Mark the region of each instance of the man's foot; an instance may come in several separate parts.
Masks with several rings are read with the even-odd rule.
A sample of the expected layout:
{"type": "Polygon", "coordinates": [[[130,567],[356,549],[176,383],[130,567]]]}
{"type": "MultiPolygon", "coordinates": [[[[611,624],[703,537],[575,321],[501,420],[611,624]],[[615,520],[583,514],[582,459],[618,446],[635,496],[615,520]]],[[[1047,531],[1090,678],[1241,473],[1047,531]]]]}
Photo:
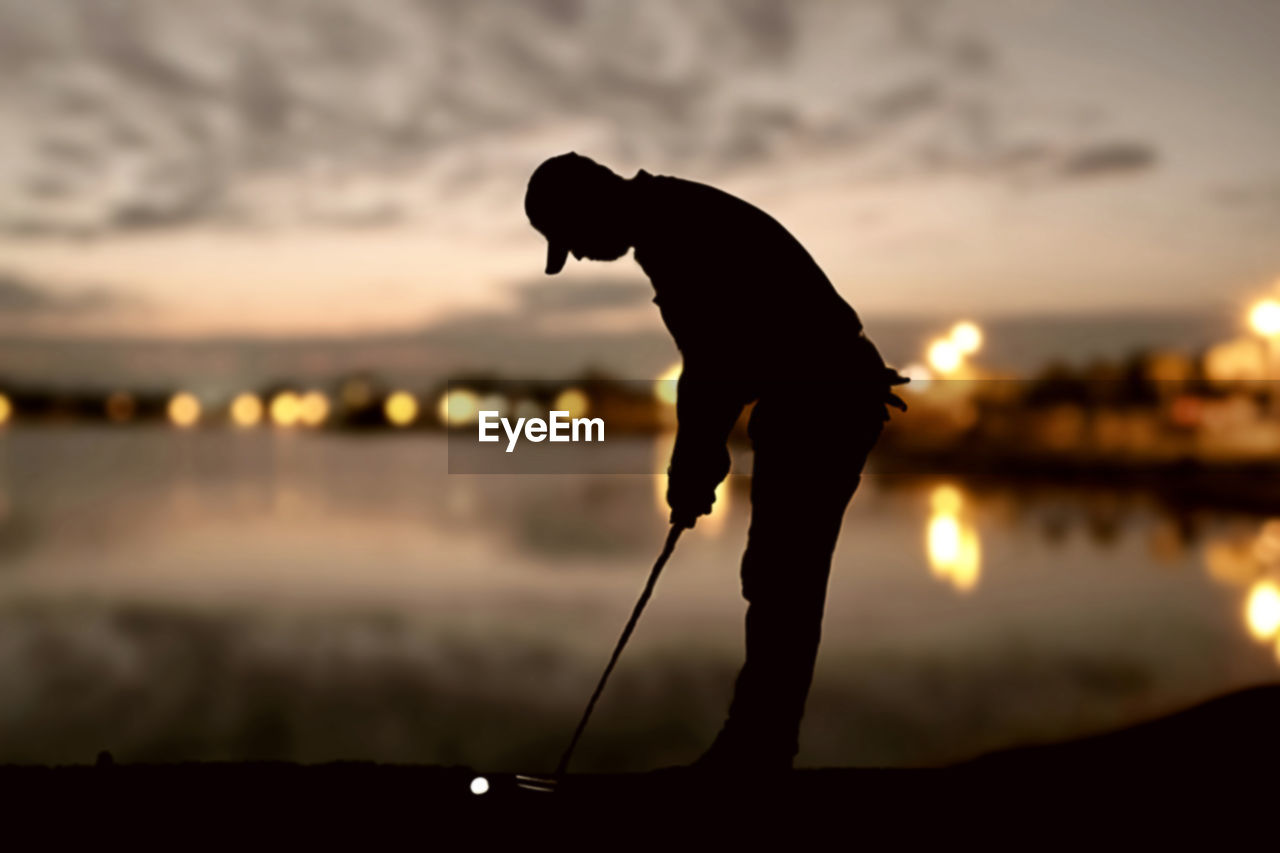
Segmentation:
{"type": "Polygon", "coordinates": [[[734,745],[722,735],[689,767],[697,771],[711,773],[756,776],[786,774],[792,770],[793,756],[784,750],[768,750],[755,746],[734,745]]]}

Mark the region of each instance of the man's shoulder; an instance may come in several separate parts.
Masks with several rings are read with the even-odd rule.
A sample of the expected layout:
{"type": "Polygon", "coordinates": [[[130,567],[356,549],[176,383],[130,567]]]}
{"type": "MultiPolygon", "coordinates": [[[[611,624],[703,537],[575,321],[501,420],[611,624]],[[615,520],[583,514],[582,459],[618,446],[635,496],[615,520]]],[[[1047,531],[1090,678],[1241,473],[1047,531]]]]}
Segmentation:
{"type": "Polygon", "coordinates": [[[732,208],[744,207],[766,216],[763,211],[746,201],[726,191],[714,186],[689,179],[668,175],[650,175],[642,170],[638,176],[655,196],[665,199],[675,199],[721,205],[732,208]]]}
{"type": "Polygon", "coordinates": [[[796,243],[792,234],[771,215],[748,201],[711,185],[670,175],[650,175],[642,170],[639,176],[646,191],[650,223],[681,229],[694,225],[699,233],[708,236],[718,232],[733,236],[736,244],[758,240],[773,243],[781,242],[796,243]]]}

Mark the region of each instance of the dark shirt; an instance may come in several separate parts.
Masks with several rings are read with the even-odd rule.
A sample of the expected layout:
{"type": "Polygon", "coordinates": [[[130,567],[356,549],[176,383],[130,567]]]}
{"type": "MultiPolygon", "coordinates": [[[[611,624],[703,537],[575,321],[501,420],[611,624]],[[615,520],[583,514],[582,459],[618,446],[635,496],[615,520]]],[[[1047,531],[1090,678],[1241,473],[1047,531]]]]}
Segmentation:
{"type": "Polygon", "coordinates": [[[684,367],[679,386],[677,409],[679,428],[671,469],[672,477],[688,472],[700,481],[723,479],[724,443],[743,407],[752,400],[822,391],[828,394],[868,396],[884,394],[883,360],[865,335],[858,314],[839,294],[806,249],[776,220],[756,207],[717,188],[673,177],[652,175],[642,170],[633,179],[636,216],[635,259],[652,281],[661,315],[683,356],[684,367]]]}

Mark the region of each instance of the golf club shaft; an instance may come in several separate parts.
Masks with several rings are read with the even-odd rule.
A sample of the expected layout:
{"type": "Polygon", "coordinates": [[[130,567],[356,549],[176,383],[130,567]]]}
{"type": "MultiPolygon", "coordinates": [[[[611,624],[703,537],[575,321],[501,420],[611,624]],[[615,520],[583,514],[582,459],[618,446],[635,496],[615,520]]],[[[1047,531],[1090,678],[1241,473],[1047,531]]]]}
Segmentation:
{"type": "Polygon", "coordinates": [[[668,534],[663,548],[652,569],[646,584],[618,641],[611,657],[588,703],[570,743],[562,756],[556,771],[556,777],[564,774],[578,742],[586,727],[595,705],[603,691],[609,677],[638,621],[653,591],[658,577],[673,551],[676,543],[684,528],[673,524],[668,534]]]}

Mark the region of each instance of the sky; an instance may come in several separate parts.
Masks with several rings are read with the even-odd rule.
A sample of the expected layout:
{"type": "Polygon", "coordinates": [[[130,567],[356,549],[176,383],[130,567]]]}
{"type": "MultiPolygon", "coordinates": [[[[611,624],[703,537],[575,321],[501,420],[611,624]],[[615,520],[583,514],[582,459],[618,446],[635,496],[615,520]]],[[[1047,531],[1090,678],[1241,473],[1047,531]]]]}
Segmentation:
{"type": "Polygon", "coordinates": [[[49,336],[366,335],[502,315],[579,333],[661,329],[634,263],[570,263],[559,282],[539,282],[545,244],[524,218],[522,197],[529,172],[546,156],[576,149],[630,176],[637,168],[713,183],[764,208],[793,230],[863,317],[1239,310],[1280,281],[1280,97],[1280,4],[1269,0],[645,0],[545,0],[523,3],[434,0],[41,0],[0,0],[0,333],[49,336]],[[572,311],[530,311],[530,293],[549,294],[572,311]]]}

